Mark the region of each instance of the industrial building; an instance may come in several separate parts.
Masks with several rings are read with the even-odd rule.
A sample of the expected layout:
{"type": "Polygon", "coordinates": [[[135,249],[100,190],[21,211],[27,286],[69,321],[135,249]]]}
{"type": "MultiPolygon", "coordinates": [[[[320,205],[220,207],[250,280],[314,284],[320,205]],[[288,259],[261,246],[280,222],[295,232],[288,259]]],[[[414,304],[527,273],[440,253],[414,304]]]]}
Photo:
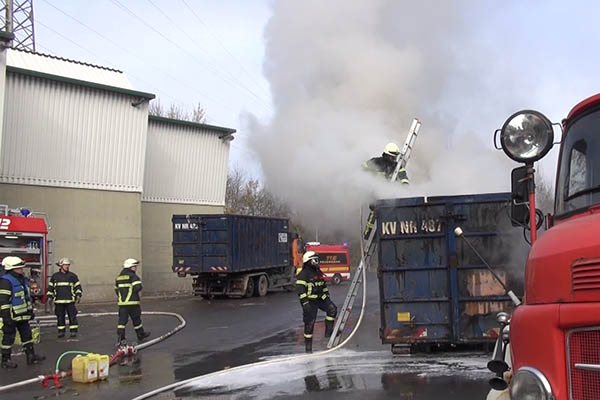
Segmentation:
{"type": "Polygon", "coordinates": [[[187,290],[191,287],[186,279],[178,278],[171,270],[171,215],[177,213],[223,213],[230,141],[235,130],[227,128],[150,116],[147,107],[154,94],[134,90],[124,73],[118,70],[27,51],[8,49],[0,52],[0,125],[0,203],[48,213],[54,258],[69,257],[74,259],[73,270],[79,275],[87,300],[114,300],[113,284],[124,259],[130,257],[141,259],[145,293],[187,290]]]}

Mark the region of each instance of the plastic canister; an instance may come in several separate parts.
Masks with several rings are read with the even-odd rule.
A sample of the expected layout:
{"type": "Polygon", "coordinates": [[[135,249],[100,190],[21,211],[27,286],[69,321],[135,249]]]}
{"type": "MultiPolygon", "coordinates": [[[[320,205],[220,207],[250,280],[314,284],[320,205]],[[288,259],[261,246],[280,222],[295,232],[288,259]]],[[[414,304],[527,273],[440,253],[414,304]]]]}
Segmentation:
{"type": "Polygon", "coordinates": [[[100,380],[104,380],[108,378],[109,372],[109,367],[110,357],[107,355],[93,354],[89,354],[88,357],[92,356],[96,359],[98,368],[98,379],[100,380]]]}
{"type": "Polygon", "coordinates": [[[97,358],[89,355],[84,356],[78,355],[72,360],[72,378],[74,382],[87,383],[93,382],[98,380],[98,362],[97,358]]]}

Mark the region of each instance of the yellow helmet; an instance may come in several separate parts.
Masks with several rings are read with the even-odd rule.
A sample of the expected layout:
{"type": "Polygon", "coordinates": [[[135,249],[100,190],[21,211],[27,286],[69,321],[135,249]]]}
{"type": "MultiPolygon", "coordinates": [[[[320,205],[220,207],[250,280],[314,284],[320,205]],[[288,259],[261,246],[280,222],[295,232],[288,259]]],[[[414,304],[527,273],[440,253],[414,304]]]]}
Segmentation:
{"type": "Polygon", "coordinates": [[[387,154],[391,156],[396,157],[400,154],[400,149],[395,143],[391,142],[387,144],[384,149],[384,154],[387,154]]]}
{"type": "Polygon", "coordinates": [[[2,265],[5,271],[13,270],[14,269],[23,268],[25,265],[24,261],[19,257],[13,256],[7,256],[9,257],[5,257],[2,261],[2,265]]]}

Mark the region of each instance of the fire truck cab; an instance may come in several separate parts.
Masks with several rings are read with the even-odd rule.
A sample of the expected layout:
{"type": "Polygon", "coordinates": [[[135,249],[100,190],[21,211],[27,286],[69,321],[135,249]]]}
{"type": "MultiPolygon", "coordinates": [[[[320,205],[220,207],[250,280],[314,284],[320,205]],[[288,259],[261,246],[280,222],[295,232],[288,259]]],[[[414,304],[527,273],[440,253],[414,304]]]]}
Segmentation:
{"type": "MultiPolygon", "coordinates": [[[[45,214],[32,212],[25,208],[12,209],[5,205],[0,205],[0,261],[6,256],[17,256],[25,260],[25,274],[30,280],[33,299],[40,300],[45,303],[46,299],[49,265],[49,249],[48,232],[49,228],[45,214]]],[[[4,273],[0,265],[0,274],[4,273]]]]}
{"type": "MultiPolygon", "coordinates": [[[[553,124],[539,112],[525,110],[511,116],[500,131],[502,148],[513,160],[525,163],[526,170],[515,182],[513,170],[513,198],[526,198],[520,205],[526,207],[524,223],[530,225],[532,246],[526,263],[525,280],[525,297],[522,305],[517,307],[510,318],[510,329],[505,342],[512,376],[507,391],[513,400],[527,399],[546,400],[600,400],[600,93],[577,104],[560,125],[562,132],[556,180],[554,214],[547,217],[548,229],[538,239],[536,230],[540,225],[541,219],[535,208],[535,188],[533,180],[533,162],[544,156],[553,144],[553,124]],[[525,182],[526,190],[515,190],[516,182],[525,182]]],[[[499,380],[508,380],[499,373],[499,380]]]]}

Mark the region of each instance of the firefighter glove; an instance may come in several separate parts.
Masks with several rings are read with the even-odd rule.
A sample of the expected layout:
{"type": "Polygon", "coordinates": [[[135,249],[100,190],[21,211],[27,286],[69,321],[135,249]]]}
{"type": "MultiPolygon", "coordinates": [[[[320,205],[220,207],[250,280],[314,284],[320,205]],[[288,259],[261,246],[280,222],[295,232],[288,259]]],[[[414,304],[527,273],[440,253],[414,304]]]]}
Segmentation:
{"type": "Polygon", "coordinates": [[[77,296],[76,298],[76,302],[77,304],[81,303],[81,296],[77,296]]]}

